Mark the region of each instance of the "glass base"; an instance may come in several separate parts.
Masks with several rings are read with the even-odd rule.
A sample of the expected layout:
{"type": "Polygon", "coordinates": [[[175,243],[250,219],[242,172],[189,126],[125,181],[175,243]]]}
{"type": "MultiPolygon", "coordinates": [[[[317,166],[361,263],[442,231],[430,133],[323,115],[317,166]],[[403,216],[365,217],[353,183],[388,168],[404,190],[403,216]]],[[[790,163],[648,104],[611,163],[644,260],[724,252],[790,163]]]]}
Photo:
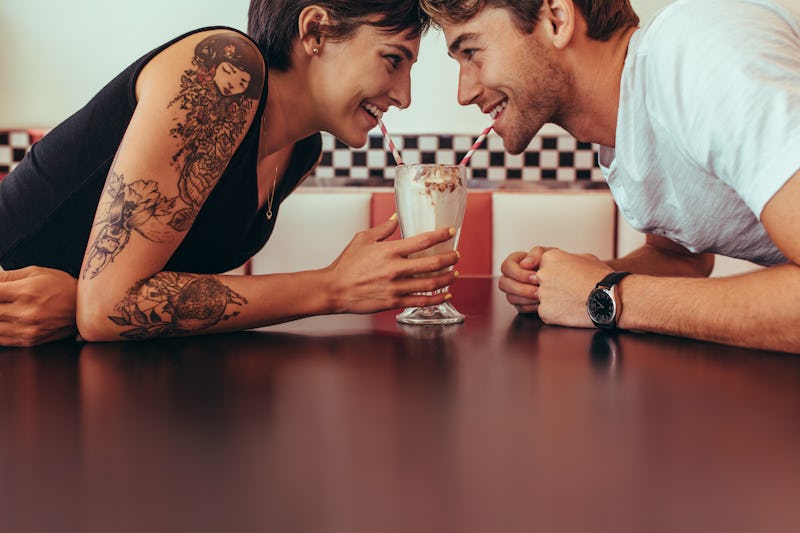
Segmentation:
{"type": "Polygon", "coordinates": [[[417,325],[442,325],[462,323],[464,320],[464,315],[456,310],[448,301],[438,305],[422,307],[413,307],[407,308],[401,313],[395,316],[398,323],[417,325]]]}

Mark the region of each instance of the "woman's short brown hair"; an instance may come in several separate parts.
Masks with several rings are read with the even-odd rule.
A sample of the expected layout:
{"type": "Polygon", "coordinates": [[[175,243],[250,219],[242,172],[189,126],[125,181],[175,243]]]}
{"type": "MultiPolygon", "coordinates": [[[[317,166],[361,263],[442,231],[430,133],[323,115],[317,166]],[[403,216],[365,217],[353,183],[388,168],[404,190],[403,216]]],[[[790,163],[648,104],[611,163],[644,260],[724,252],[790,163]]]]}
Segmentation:
{"type": "Polygon", "coordinates": [[[421,9],[418,0],[251,0],[248,15],[248,34],[256,42],[270,67],[285,71],[291,66],[291,51],[294,41],[299,37],[298,20],[301,13],[308,6],[316,5],[328,11],[330,21],[318,27],[319,34],[335,40],[347,40],[360,26],[365,24],[379,28],[389,33],[398,34],[408,30],[413,37],[423,34],[429,26],[430,22],[428,15],[421,9]]]}

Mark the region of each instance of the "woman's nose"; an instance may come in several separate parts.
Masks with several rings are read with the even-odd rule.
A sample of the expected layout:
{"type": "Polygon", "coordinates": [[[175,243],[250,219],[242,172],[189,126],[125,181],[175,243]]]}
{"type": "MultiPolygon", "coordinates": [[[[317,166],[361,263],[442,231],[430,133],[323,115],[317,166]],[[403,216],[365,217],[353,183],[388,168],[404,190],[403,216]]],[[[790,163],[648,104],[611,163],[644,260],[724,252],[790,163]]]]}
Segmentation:
{"type": "Polygon", "coordinates": [[[411,83],[410,74],[402,78],[401,82],[394,86],[389,95],[392,100],[392,105],[396,106],[399,109],[404,109],[410,106],[411,102],[411,83]]]}

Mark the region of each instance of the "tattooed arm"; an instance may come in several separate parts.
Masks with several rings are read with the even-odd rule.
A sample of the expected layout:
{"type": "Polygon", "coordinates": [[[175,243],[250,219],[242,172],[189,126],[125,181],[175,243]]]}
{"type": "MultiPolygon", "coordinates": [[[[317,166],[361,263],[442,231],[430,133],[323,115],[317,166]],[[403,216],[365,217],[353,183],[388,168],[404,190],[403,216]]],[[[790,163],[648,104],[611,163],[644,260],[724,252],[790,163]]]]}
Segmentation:
{"type": "MultiPolygon", "coordinates": [[[[127,327],[131,337],[143,336],[131,330],[143,325],[142,315],[134,312],[127,314],[133,294],[150,289],[151,296],[158,290],[170,291],[170,305],[152,309],[146,325],[152,326],[157,312],[185,307],[185,294],[197,294],[196,298],[205,298],[215,283],[214,278],[190,279],[187,275],[163,273],[163,268],[191,227],[197,214],[219,179],[254,118],[265,81],[265,67],[259,51],[251,42],[235,32],[214,30],[191,35],[165,49],[147,64],[136,81],[137,106],[111,167],[98,206],[78,282],[77,317],[79,330],[88,338],[108,338],[108,327],[100,322],[127,327]]],[[[168,333],[170,328],[162,327],[154,333],[168,333]]],[[[173,330],[185,330],[184,323],[180,322],[173,330]]]]}
{"type": "Polygon", "coordinates": [[[398,227],[394,217],[382,224],[358,234],[343,252],[329,267],[314,271],[256,276],[210,276],[182,273],[161,272],[136,282],[109,313],[107,305],[86,308],[83,321],[79,320],[80,333],[87,340],[145,339],[159,337],[236,331],[278,323],[313,315],[345,312],[368,313],[386,309],[437,304],[446,300],[446,294],[427,296],[418,294],[451,285],[457,274],[447,269],[459,260],[455,252],[413,259],[407,257],[453,237],[447,228],[396,241],[385,241],[398,227]],[[429,274],[418,278],[415,274],[429,274]]]}
{"type": "Polygon", "coordinates": [[[359,234],[330,267],[315,271],[265,276],[212,276],[162,271],[192,224],[253,120],[264,81],[263,63],[255,47],[232,32],[210,31],[191,36],[164,50],[144,68],[137,83],[138,104],[109,173],[95,218],[78,283],[77,320],[81,337],[91,341],[150,338],[247,329],[311,315],[344,312],[364,313],[397,307],[437,304],[445,300],[446,295],[418,296],[420,292],[434,290],[453,283],[456,274],[446,269],[458,260],[455,252],[413,259],[408,256],[451,238],[447,228],[399,241],[384,241],[398,227],[395,218],[359,234]]]}

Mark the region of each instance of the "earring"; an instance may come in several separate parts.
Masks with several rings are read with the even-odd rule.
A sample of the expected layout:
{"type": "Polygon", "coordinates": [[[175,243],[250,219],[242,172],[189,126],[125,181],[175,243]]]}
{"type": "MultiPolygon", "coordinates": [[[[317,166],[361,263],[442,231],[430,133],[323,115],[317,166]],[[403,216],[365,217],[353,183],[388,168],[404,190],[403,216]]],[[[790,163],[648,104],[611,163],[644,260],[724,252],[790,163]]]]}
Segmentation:
{"type": "Polygon", "coordinates": [[[319,49],[314,47],[312,51],[314,55],[317,55],[319,53],[319,49]]]}

